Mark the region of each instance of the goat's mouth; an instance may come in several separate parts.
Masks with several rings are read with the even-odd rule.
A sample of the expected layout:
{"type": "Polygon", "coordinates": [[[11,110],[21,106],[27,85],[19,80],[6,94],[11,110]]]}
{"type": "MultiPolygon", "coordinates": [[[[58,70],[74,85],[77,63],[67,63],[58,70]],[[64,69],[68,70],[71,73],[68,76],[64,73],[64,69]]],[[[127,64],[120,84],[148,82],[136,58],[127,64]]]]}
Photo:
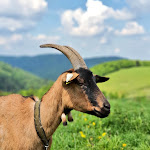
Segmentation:
{"type": "Polygon", "coordinates": [[[86,113],[96,116],[100,118],[104,118],[108,116],[110,112],[110,111],[105,112],[105,113],[102,111],[97,111],[94,107],[94,110],[92,111],[87,111],[86,113]]]}

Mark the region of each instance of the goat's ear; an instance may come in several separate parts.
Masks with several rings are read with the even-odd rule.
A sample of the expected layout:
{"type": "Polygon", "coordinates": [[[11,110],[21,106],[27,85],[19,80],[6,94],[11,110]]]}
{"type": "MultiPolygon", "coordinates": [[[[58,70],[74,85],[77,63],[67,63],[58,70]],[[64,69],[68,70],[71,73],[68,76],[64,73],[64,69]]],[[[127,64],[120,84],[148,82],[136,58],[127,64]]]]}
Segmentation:
{"type": "Polygon", "coordinates": [[[110,79],[107,77],[103,77],[98,75],[94,75],[94,76],[96,83],[99,83],[108,81],[110,79]]]}
{"type": "Polygon", "coordinates": [[[79,74],[75,72],[71,73],[67,73],[64,81],[66,85],[67,84],[70,84],[73,80],[79,76],[79,74]]]}

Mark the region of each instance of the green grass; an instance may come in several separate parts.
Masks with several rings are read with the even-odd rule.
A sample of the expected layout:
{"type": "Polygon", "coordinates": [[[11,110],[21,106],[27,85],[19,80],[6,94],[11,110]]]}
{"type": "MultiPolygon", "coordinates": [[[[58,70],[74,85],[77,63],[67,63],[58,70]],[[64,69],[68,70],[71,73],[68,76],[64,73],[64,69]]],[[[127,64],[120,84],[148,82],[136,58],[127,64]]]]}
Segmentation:
{"type": "Polygon", "coordinates": [[[117,93],[121,95],[123,95],[127,97],[148,96],[150,97],[150,67],[145,67],[141,66],[143,67],[138,67],[123,69],[120,70],[109,74],[105,76],[111,77],[110,78],[110,80],[102,84],[98,84],[99,88],[103,91],[107,91],[107,93],[117,93]]]}
{"type": "Polygon", "coordinates": [[[71,150],[69,149],[78,150],[119,150],[123,149],[130,150],[150,150],[150,108],[149,106],[150,100],[144,98],[140,99],[126,99],[110,100],[111,106],[111,114],[106,118],[102,119],[89,115],[74,111],[73,112],[74,123],[68,123],[68,126],[65,127],[61,124],[56,131],[53,136],[52,150],[71,150]],[[80,130],[86,136],[85,138],[81,137],[80,130]],[[126,147],[123,147],[123,144],[127,144],[126,147]],[[102,136],[104,132],[107,135],[102,136]]]}

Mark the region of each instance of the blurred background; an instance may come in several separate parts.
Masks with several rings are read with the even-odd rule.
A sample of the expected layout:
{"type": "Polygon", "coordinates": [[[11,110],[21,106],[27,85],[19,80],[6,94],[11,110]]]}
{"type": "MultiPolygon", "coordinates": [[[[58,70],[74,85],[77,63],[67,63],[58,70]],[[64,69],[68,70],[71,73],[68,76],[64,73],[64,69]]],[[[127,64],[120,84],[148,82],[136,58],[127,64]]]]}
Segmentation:
{"type": "Polygon", "coordinates": [[[53,84],[60,74],[68,69],[73,68],[66,57],[59,52],[53,49],[40,49],[39,45],[48,43],[52,43],[70,46],[77,50],[84,59],[90,70],[95,74],[110,77],[110,81],[98,85],[101,90],[108,99],[111,104],[111,113],[109,117],[104,119],[100,119],[92,116],[73,111],[74,119],[74,123],[70,124],[65,129],[61,124],[54,135],[52,149],[88,149],[92,150],[107,149],[105,150],[127,149],[150,150],[150,70],[150,8],[150,0],[137,0],[133,1],[127,0],[71,0],[18,0],[13,1],[8,0],[6,1],[0,1],[1,10],[0,11],[0,95],[7,95],[13,93],[19,93],[25,96],[35,95],[41,98],[53,84]]]}

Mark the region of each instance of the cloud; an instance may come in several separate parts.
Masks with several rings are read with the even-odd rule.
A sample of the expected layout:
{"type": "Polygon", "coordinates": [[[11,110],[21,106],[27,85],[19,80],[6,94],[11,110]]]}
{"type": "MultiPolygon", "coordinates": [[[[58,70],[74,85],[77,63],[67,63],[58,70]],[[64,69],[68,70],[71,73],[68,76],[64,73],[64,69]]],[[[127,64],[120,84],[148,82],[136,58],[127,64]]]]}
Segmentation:
{"type": "Polygon", "coordinates": [[[142,40],[146,42],[150,42],[150,36],[149,35],[147,36],[142,37],[142,40]]]}
{"type": "Polygon", "coordinates": [[[37,15],[38,15],[45,11],[45,10],[47,6],[47,2],[44,0],[15,0],[11,1],[13,0],[6,0],[4,1],[0,1],[0,5],[1,7],[0,12],[0,16],[4,16],[4,15],[8,17],[16,17],[21,18],[19,17],[23,18],[21,17],[33,18],[37,15]]]}
{"type": "Polygon", "coordinates": [[[100,40],[101,45],[102,44],[106,44],[108,42],[106,38],[107,37],[102,37],[100,40]]]}
{"type": "Polygon", "coordinates": [[[131,8],[133,12],[136,12],[138,14],[149,12],[150,12],[150,1],[148,0],[138,0],[134,1],[130,0],[126,0],[126,1],[131,8]]]}
{"type": "Polygon", "coordinates": [[[26,34],[25,35],[19,34],[13,34],[10,36],[0,36],[0,47],[6,49],[13,49],[11,50],[15,51],[17,45],[17,50],[18,48],[23,49],[24,46],[26,49],[30,49],[29,47],[35,48],[35,49],[41,44],[51,43],[55,43],[59,41],[60,39],[60,37],[58,36],[48,36],[44,34],[40,34],[35,36],[36,35],[26,34]]]}
{"type": "Polygon", "coordinates": [[[23,20],[8,18],[4,17],[0,17],[0,30],[13,32],[21,30],[25,30],[34,26],[35,25],[35,21],[29,20],[23,20]]]}
{"type": "Polygon", "coordinates": [[[129,22],[127,23],[126,23],[125,27],[120,31],[116,30],[118,31],[115,31],[115,34],[118,35],[124,35],[122,36],[131,35],[144,34],[145,32],[143,26],[140,25],[136,22],[129,22]]]}
{"type": "Polygon", "coordinates": [[[92,36],[101,33],[106,30],[106,28],[104,22],[106,20],[112,18],[118,20],[128,20],[132,18],[133,18],[133,16],[127,9],[115,10],[111,7],[109,7],[105,5],[100,1],[96,0],[87,0],[86,7],[86,11],[82,10],[83,9],[79,8],[75,10],[68,10],[64,11],[61,17],[61,22],[63,26],[69,34],[76,36],[92,36]]]}
{"type": "Polygon", "coordinates": [[[34,36],[30,34],[26,36],[29,37],[30,40],[36,41],[41,44],[54,43],[55,43],[60,40],[60,37],[58,36],[48,36],[44,34],[39,34],[36,36],[34,36]]]}
{"type": "Polygon", "coordinates": [[[4,46],[15,43],[23,39],[22,35],[20,34],[14,34],[9,37],[8,36],[6,37],[0,36],[0,45],[3,46],[4,46]]]}
{"type": "Polygon", "coordinates": [[[117,54],[118,53],[120,53],[120,49],[118,48],[117,48],[113,51],[117,54]]]}
{"type": "Polygon", "coordinates": [[[18,30],[25,29],[32,27],[36,24],[36,22],[42,15],[45,11],[47,7],[47,2],[44,0],[12,0],[6,0],[4,1],[0,1],[0,7],[1,5],[0,14],[0,30],[7,30],[11,32],[14,32],[18,30]]]}
{"type": "Polygon", "coordinates": [[[0,47],[2,47],[7,50],[9,49],[13,49],[12,48],[13,45],[19,43],[22,39],[23,41],[23,36],[20,34],[14,34],[10,36],[4,36],[6,37],[0,36],[0,47]]]}

